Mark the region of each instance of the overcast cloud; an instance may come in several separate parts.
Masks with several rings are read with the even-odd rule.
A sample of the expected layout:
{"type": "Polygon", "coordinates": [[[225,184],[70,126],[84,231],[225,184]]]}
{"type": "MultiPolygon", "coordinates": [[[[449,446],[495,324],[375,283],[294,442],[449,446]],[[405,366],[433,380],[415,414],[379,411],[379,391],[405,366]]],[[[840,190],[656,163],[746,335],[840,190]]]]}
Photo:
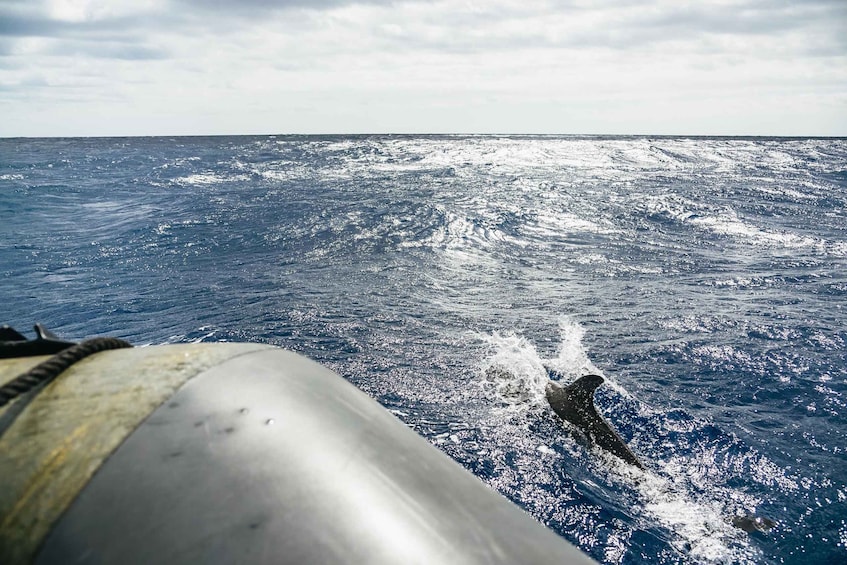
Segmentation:
{"type": "Polygon", "coordinates": [[[516,0],[459,1],[347,0],[137,0],[129,3],[100,0],[0,0],[0,136],[404,132],[612,133],[768,135],[847,135],[847,3],[843,0],[725,0],[702,2],[612,0],[607,2],[516,0]]]}

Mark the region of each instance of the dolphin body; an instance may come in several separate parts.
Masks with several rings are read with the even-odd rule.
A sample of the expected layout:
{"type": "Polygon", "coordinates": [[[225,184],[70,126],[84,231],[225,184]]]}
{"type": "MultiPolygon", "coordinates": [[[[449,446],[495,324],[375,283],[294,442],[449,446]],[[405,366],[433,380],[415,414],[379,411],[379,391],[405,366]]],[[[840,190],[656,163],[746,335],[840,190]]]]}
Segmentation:
{"type": "MultiPolygon", "coordinates": [[[[546,385],[546,398],[556,414],[579,428],[594,444],[636,467],[644,469],[643,465],[622,439],[597,411],[593,401],[594,391],[605,381],[600,375],[586,375],[564,387],[552,381],[546,385]]],[[[766,517],[753,514],[734,515],[730,521],[731,525],[748,533],[765,532],[776,526],[777,522],[766,517]]]]}
{"type": "MultiPolygon", "coordinates": [[[[643,465],[622,439],[597,411],[593,399],[594,391],[605,381],[600,375],[586,375],[564,387],[553,381],[548,382],[546,386],[546,397],[551,407],[558,416],[574,425],[585,434],[592,443],[632,465],[644,470],[643,465]]],[[[748,513],[736,515],[727,520],[731,525],[748,533],[766,532],[779,524],[775,521],[766,517],[748,513]]],[[[487,368],[486,378],[491,381],[509,380],[511,373],[506,369],[497,365],[487,368]]],[[[520,394],[509,390],[511,396],[521,398],[520,394]]]]}
{"type": "Polygon", "coordinates": [[[605,381],[600,375],[587,375],[581,377],[569,385],[563,386],[551,381],[546,385],[546,397],[551,407],[558,416],[574,425],[587,435],[591,442],[626,462],[639,468],[644,469],[643,465],[618,434],[597,411],[593,399],[594,393],[597,387],[605,381]]]}

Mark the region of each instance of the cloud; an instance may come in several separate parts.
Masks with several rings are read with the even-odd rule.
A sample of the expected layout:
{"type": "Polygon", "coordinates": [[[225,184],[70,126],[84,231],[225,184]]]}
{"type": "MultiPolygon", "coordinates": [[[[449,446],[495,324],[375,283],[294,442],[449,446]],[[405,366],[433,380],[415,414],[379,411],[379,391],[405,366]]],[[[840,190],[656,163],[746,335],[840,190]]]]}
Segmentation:
{"type": "Polygon", "coordinates": [[[206,13],[235,13],[259,18],[266,17],[270,13],[296,9],[314,11],[322,11],[349,5],[390,5],[404,1],[392,0],[243,0],[236,2],[232,2],[225,0],[172,0],[173,7],[187,6],[195,10],[199,10],[206,13]]]}
{"type": "Polygon", "coordinates": [[[79,41],[71,40],[57,43],[43,50],[44,54],[62,57],[79,57],[99,59],[113,59],[129,61],[148,61],[163,60],[169,58],[169,51],[161,47],[147,45],[139,43],[115,41],[79,41]]]}
{"type": "Polygon", "coordinates": [[[777,0],[746,0],[692,4],[660,0],[648,3],[627,1],[595,3],[587,2],[490,2],[481,7],[473,5],[460,5],[440,10],[421,8],[410,10],[414,16],[374,32],[399,47],[423,48],[455,52],[525,49],[603,49],[630,50],[683,41],[689,43],[717,38],[789,35],[794,32],[808,32],[814,35],[818,43],[826,43],[832,52],[845,53],[844,39],[847,35],[847,3],[823,0],[794,3],[777,0]]]}
{"type": "Polygon", "coordinates": [[[809,0],[802,2],[786,2],[782,0],[749,0],[721,6],[698,3],[679,3],[660,13],[650,15],[636,20],[634,24],[657,36],[668,35],[679,38],[691,34],[732,35],[771,35],[817,27],[837,34],[839,26],[843,30],[847,15],[847,3],[824,0],[809,0]]]}
{"type": "Polygon", "coordinates": [[[59,34],[68,27],[67,23],[36,14],[20,14],[2,10],[2,6],[0,6],[0,36],[13,37],[40,36],[50,36],[59,34]]]}
{"type": "Polygon", "coordinates": [[[35,0],[29,1],[7,0],[0,4],[0,36],[15,37],[58,37],[126,31],[149,32],[161,29],[208,27],[218,31],[220,22],[232,22],[232,16],[260,21],[286,11],[318,12],[350,5],[390,5],[394,0],[240,0],[236,2],[225,0],[168,0],[141,2],[111,3],[104,0],[35,0]]]}
{"type": "Polygon", "coordinates": [[[716,37],[790,34],[796,31],[814,31],[817,52],[842,53],[847,51],[847,4],[841,0],[738,0],[698,3],[657,0],[648,3],[626,0],[598,3],[581,0],[515,1],[493,0],[482,3],[460,3],[449,1],[334,0],[162,0],[125,9],[123,13],[98,8],[102,2],[80,0],[76,18],[59,17],[49,10],[50,1],[29,3],[14,1],[0,5],[0,37],[70,37],[92,41],[108,40],[108,35],[133,34],[141,38],[165,30],[196,34],[228,34],[242,32],[249,23],[264,28],[291,17],[292,12],[335,15],[338,22],[348,14],[366,10],[372,21],[346,20],[361,40],[366,39],[402,48],[439,50],[460,53],[497,49],[588,48],[630,49],[677,41],[716,37]]]}
{"type": "Polygon", "coordinates": [[[416,131],[430,130],[436,122],[468,131],[478,124],[509,123],[501,130],[521,130],[515,123],[558,124],[561,131],[605,117],[611,104],[642,114],[677,115],[714,112],[729,99],[736,114],[762,107],[774,112],[788,99],[800,124],[802,103],[791,93],[804,91],[803,103],[822,105],[824,91],[836,94],[825,110],[835,116],[847,86],[847,3],[842,0],[717,0],[690,4],[673,0],[487,0],[459,2],[452,0],[145,0],[0,0],[0,83],[32,95],[16,106],[22,117],[39,103],[60,112],[59,91],[72,92],[76,112],[85,105],[86,93],[95,101],[109,97],[148,115],[173,115],[187,123],[266,124],[271,131],[324,120],[319,129],[330,131],[339,124],[371,123],[416,131]],[[27,85],[25,79],[37,72],[50,86],[27,85]]]}
{"type": "MultiPolygon", "coordinates": [[[[46,57],[39,66],[48,67],[59,65],[67,69],[67,59],[83,60],[88,59],[109,59],[133,61],[145,61],[162,60],[169,57],[169,51],[151,40],[152,31],[157,29],[157,18],[148,13],[124,14],[100,16],[84,15],[79,18],[64,18],[49,14],[49,4],[35,2],[23,6],[14,2],[0,6],[0,55],[26,60],[46,57]],[[52,65],[50,59],[56,59],[52,65]]],[[[6,66],[12,66],[13,62],[7,62],[6,66]]]]}
{"type": "Polygon", "coordinates": [[[14,54],[14,41],[4,37],[0,37],[0,58],[8,56],[14,54]]]}
{"type": "Polygon", "coordinates": [[[88,41],[107,40],[117,37],[123,37],[135,30],[144,31],[146,22],[142,19],[127,16],[99,18],[71,19],[57,17],[47,12],[48,5],[35,2],[23,7],[15,3],[0,4],[0,38],[5,38],[6,41],[37,37],[44,38],[68,39],[88,41]]]}

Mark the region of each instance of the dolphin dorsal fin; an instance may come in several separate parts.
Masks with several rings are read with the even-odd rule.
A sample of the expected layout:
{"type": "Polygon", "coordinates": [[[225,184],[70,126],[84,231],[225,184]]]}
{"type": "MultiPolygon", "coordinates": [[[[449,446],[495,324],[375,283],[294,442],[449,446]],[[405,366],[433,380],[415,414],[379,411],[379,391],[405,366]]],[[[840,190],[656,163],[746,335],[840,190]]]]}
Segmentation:
{"type": "Polygon", "coordinates": [[[587,404],[593,407],[593,398],[596,388],[600,386],[604,381],[603,377],[593,374],[583,376],[564,388],[565,394],[574,402],[583,405],[587,404]]]}

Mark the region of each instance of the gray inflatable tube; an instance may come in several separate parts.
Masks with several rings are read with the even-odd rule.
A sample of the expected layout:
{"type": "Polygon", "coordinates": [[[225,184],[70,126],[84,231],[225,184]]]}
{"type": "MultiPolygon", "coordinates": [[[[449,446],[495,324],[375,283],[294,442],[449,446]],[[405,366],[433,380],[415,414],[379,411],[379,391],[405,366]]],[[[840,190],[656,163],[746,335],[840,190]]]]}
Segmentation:
{"type": "MultiPolygon", "coordinates": [[[[224,346],[227,355],[209,354],[214,344],[138,348],[97,354],[60,377],[67,387],[74,378],[85,387],[85,372],[124,373],[138,369],[147,383],[154,372],[181,372],[178,378],[168,377],[173,388],[110,452],[37,541],[32,558],[36,564],[103,563],[139,564],[230,563],[340,563],[371,564],[594,563],[591,559],[494,491],[412,431],[357,388],[324,367],[297,354],[268,346],[224,346]]],[[[57,396],[54,382],[42,394],[57,396]]],[[[125,402],[145,395],[121,395],[125,402]]],[[[27,425],[18,418],[12,427],[27,425]]],[[[14,541],[12,534],[0,542],[14,541]]]]}

